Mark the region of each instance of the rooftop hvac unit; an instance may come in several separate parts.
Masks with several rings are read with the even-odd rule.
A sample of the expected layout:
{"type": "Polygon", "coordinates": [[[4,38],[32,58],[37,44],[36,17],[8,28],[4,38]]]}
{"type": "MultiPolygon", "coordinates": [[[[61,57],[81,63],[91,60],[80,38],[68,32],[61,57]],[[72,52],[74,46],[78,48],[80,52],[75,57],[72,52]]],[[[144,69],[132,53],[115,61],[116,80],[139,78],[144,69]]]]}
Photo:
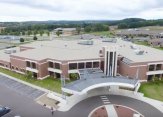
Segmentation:
{"type": "Polygon", "coordinates": [[[93,40],[85,40],[78,42],[78,44],[85,45],[93,45],[93,40]]]}
{"type": "Polygon", "coordinates": [[[16,53],[16,50],[14,49],[6,49],[5,48],[4,53],[9,54],[16,53]]]}
{"type": "Polygon", "coordinates": [[[142,50],[137,49],[136,51],[135,49],[135,53],[138,55],[143,55],[144,53],[144,51],[142,50]]]}
{"type": "Polygon", "coordinates": [[[138,47],[134,44],[133,43],[130,47],[132,48],[130,49],[137,49],[138,47]]]}
{"type": "Polygon", "coordinates": [[[103,42],[109,42],[116,43],[117,41],[117,39],[111,38],[106,38],[101,41],[103,42]]]}

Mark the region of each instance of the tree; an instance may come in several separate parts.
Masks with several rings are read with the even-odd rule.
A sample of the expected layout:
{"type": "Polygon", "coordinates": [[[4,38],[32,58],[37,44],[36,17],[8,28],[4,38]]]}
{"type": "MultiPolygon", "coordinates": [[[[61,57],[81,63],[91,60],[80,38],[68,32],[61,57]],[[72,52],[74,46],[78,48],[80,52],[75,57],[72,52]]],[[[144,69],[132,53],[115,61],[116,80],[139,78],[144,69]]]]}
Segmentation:
{"type": "Polygon", "coordinates": [[[35,35],[39,34],[38,33],[38,31],[36,30],[32,33],[35,35]]]}
{"type": "Polygon", "coordinates": [[[81,31],[81,27],[77,27],[76,30],[78,35],[79,35],[81,31]]]}
{"type": "Polygon", "coordinates": [[[43,36],[44,32],[42,29],[40,32],[39,30],[40,36],[43,36]]]}
{"type": "Polygon", "coordinates": [[[77,81],[79,77],[78,73],[70,73],[69,76],[70,80],[75,81],[76,79],[77,81]]]}
{"type": "Polygon", "coordinates": [[[125,23],[120,23],[118,26],[119,29],[124,29],[128,28],[128,25],[125,23]]]}
{"type": "Polygon", "coordinates": [[[91,32],[91,26],[86,26],[84,29],[84,31],[88,33],[91,32]]]}
{"type": "Polygon", "coordinates": [[[20,42],[23,43],[25,41],[24,38],[20,38],[20,42]]]}
{"type": "Polygon", "coordinates": [[[28,71],[26,73],[26,78],[28,78],[28,79],[33,77],[33,76],[32,72],[28,71]]]}
{"type": "Polygon", "coordinates": [[[108,25],[100,24],[96,24],[92,25],[92,31],[96,32],[101,31],[108,31],[109,30],[109,26],[108,25]]]}
{"type": "Polygon", "coordinates": [[[62,34],[60,30],[57,30],[56,34],[59,38],[60,34],[62,34]]]}
{"type": "Polygon", "coordinates": [[[28,30],[27,34],[29,37],[32,33],[30,30],[28,30]]]}
{"type": "Polygon", "coordinates": [[[47,32],[47,36],[50,36],[50,32],[48,30],[47,32]]]}
{"type": "Polygon", "coordinates": [[[37,40],[38,39],[35,35],[33,38],[33,40],[37,40]]]}
{"type": "Polygon", "coordinates": [[[22,31],[22,35],[25,35],[25,31],[22,31]]]}

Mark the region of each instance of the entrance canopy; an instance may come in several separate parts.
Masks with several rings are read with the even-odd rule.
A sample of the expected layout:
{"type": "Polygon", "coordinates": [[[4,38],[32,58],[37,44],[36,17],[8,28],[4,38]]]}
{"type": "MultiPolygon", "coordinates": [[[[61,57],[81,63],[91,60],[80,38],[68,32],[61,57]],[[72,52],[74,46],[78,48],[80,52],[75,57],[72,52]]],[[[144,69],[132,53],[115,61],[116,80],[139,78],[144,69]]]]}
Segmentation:
{"type": "Polygon", "coordinates": [[[88,92],[89,91],[97,88],[111,86],[119,86],[123,87],[132,88],[134,89],[138,84],[138,80],[136,79],[129,79],[125,77],[121,76],[113,77],[108,77],[101,73],[99,69],[98,71],[97,69],[95,70],[88,70],[83,72],[82,70],[82,72],[78,71],[81,73],[88,72],[84,74],[86,75],[81,74],[83,75],[79,74],[83,77],[81,79],[65,85],[66,86],[62,87],[62,91],[72,94],[77,94],[81,95],[88,92]]]}

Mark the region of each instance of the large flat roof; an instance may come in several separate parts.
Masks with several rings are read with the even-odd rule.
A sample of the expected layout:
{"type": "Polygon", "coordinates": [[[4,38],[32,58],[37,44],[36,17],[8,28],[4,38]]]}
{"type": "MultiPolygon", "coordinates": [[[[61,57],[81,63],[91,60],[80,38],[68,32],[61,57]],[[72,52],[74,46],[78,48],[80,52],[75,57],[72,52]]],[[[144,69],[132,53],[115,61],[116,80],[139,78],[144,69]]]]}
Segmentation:
{"type": "Polygon", "coordinates": [[[65,60],[74,60],[95,59],[100,58],[99,55],[99,50],[100,50],[105,46],[118,46],[119,54],[125,57],[134,62],[139,62],[158,61],[163,61],[163,51],[153,48],[141,45],[137,45],[137,48],[144,51],[144,54],[142,55],[137,55],[133,49],[131,49],[131,47],[132,43],[130,42],[124,41],[120,39],[117,39],[117,43],[106,42],[102,42],[102,39],[92,39],[94,40],[94,44],[92,45],[81,45],[77,43],[80,41],[79,36],[78,39],[74,39],[74,37],[72,37],[73,39],[71,40],[69,36],[69,39],[58,39],[50,41],[39,41],[28,44],[22,46],[36,48],[34,49],[28,50],[21,52],[19,52],[11,55],[13,55],[18,56],[34,60],[40,60],[48,58],[58,60],[64,61],[65,60]]]}

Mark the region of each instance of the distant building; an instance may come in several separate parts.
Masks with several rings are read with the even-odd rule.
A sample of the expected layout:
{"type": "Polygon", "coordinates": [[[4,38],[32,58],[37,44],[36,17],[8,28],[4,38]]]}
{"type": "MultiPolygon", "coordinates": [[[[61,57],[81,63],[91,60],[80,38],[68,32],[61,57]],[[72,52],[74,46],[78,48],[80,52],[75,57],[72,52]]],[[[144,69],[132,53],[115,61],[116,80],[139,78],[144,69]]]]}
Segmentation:
{"type": "Polygon", "coordinates": [[[143,37],[147,37],[147,36],[151,38],[163,38],[163,32],[160,30],[155,30],[157,31],[152,30],[142,29],[126,29],[122,30],[119,30],[114,33],[118,36],[132,36],[143,37]]]}
{"type": "Polygon", "coordinates": [[[59,31],[60,32],[62,36],[67,36],[76,35],[77,33],[76,28],[57,28],[53,30],[53,35],[56,35],[56,32],[59,31]]]}
{"type": "Polygon", "coordinates": [[[6,28],[7,27],[0,27],[0,34],[2,30],[6,28]]]}
{"type": "Polygon", "coordinates": [[[162,38],[160,39],[152,39],[148,41],[148,45],[149,43],[150,45],[156,47],[154,46],[163,47],[163,39],[162,38]]]}

